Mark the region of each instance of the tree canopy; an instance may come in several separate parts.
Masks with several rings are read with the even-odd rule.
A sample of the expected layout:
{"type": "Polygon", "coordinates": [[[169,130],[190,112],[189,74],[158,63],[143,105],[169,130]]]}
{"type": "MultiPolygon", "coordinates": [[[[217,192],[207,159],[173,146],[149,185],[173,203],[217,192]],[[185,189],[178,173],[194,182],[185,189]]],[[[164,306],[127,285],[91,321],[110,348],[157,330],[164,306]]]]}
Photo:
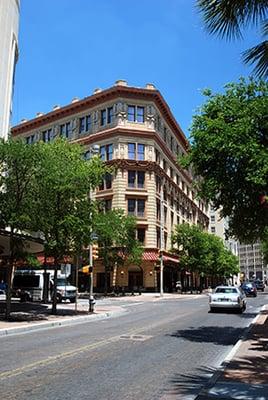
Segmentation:
{"type": "Polygon", "coordinates": [[[253,71],[258,77],[268,77],[268,40],[266,40],[268,33],[268,22],[267,18],[268,10],[268,0],[197,0],[196,4],[203,17],[204,23],[209,33],[214,34],[231,39],[236,38],[240,39],[243,37],[242,30],[250,26],[254,27],[258,26],[260,30],[264,40],[250,49],[246,50],[243,54],[244,63],[256,65],[253,71]]]}
{"type": "Polygon", "coordinates": [[[136,238],[136,219],[132,216],[125,216],[123,209],[113,209],[106,212],[100,212],[95,215],[93,227],[94,231],[97,235],[100,247],[99,256],[103,258],[105,270],[105,292],[107,292],[107,274],[116,263],[122,265],[127,262],[127,263],[140,264],[142,259],[143,249],[142,245],[136,238]]]}
{"type": "Polygon", "coordinates": [[[214,94],[209,90],[204,91],[207,100],[194,117],[191,129],[191,148],[188,155],[180,160],[182,166],[191,166],[194,174],[203,178],[196,180],[196,186],[200,196],[211,202],[216,209],[220,209],[222,217],[228,217],[229,225],[229,234],[244,242],[250,242],[267,237],[268,217],[268,205],[266,199],[268,191],[268,83],[261,81],[241,79],[238,83],[226,84],[224,93],[214,94]]]}
{"type": "Polygon", "coordinates": [[[176,225],[172,240],[174,246],[176,243],[176,249],[173,250],[179,255],[181,268],[194,272],[198,272],[200,274],[223,277],[229,277],[239,272],[238,261],[237,257],[233,255],[230,251],[226,249],[222,240],[218,237],[201,230],[198,226],[186,224],[176,225]]]}

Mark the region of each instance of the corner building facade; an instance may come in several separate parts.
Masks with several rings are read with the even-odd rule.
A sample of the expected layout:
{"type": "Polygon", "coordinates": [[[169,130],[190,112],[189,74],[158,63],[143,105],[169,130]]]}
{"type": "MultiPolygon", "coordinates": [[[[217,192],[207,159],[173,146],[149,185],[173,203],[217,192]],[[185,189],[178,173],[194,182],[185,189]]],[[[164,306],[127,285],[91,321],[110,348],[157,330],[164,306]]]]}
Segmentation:
{"type": "MultiPolygon", "coordinates": [[[[130,290],[141,288],[148,290],[159,290],[159,269],[157,265],[161,249],[163,253],[164,265],[164,291],[173,291],[176,280],[181,279],[178,258],[170,253],[172,231],[175,225],[183,223],[198,224],[204,228],[208,228],[208,209],[205,203],[196,199],[192,187],[192,177],[189,171],[183,170],[176,161],[177,156],[187,153],[189,144],[161,94],[152,84],[147,84],[145,88],[128,87],[126,81],[120,80],[112,87],[103,91],[96,89],[93,95],[82,100],[74,99],[71,104],[64,107],[55,106],[52,112],[44,115],[39,113],[33,120],[25,121],[12,129],[13,137],[24,137],[29,144],[39,140],[51,141],[58,137],[63,137],[72,142],[82,144],[85,158],[90,158],[90,148],[96,144],[100,146],[100,157],[109,165],[116,167],[114,176],[107,176],[94,194],[94,198],[103,202],[105,209],[121,208],[129,215],[134,215],[137,219],[137,237],[143,244],[145,249],[141,267],[133,265],[118,268],[114,266],[110,272],[110,287],[116,286],[130,290]]],[[[104,269],[100,259],[94,264],[94,288],[101,291],[104,284],[104,269]]]]}

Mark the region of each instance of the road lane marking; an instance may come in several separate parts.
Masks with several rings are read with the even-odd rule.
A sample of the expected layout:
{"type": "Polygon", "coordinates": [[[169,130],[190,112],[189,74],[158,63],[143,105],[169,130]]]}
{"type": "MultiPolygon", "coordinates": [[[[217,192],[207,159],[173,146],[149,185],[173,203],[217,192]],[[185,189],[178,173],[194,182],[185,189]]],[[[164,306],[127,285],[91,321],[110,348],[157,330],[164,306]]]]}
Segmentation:
{"type": "Polygon", "coordinates": [[[56,362],[60,360],[69,358],[80,353],[87,351],[94,350],[102,346],[120,341],[122,336],[129,336],[138,335],[145,331],[151,330],[156,328],[162,325],[166,328],[170,322],[177,320],[177,319],[191,314],[197,311],[195,310],[194,312],[181,314],[176,315],[176,317],[170,318],[151,324],[147,327],[143,327],[134,329],[124,334],[117,335],[113,337],[109,338],[87,345],[65,352],[58,354],[54,356],[50,356],[44,359],[23,366],[12,370],[5,371],[0,374],[0,380],[14,377],[22,374],[31,370],[39,367],[43,367],[56,362]]]}

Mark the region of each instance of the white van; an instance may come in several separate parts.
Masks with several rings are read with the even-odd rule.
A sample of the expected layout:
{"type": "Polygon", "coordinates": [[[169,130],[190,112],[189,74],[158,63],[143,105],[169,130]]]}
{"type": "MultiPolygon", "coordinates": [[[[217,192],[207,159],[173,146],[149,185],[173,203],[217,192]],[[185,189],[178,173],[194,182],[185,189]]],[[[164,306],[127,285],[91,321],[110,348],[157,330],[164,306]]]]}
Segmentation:
{"type": "MultiPolygon", "coordinates": [[[[16,270],[13,281],[13,289],[21,299],[23,301],[42,301],[44,293],[44,276],[45,278],[44,270],[33,271],[25,270],[16,270]]],[[[70,300],[70,302],[74,303],[76,299],[77,292],[77,288],[69,284],[65,275],[61,275],[59,270],[58,272],[57,283],[57,299],[59,303],[63,300],[70,300]]],[[[50,290],[53,286],[53,282],[54,270],[47,270],[48,293],[51,298],[51,290],[50,290]]]]}

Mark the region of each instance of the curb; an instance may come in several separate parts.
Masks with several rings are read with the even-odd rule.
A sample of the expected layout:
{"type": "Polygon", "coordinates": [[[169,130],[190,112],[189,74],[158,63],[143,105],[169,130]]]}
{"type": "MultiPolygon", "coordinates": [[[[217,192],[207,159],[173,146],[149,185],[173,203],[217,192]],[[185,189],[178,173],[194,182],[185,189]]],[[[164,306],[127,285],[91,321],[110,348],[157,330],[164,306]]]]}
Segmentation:
{"type": "MultiPolygon", "coordinates": [[[[259,312],[249,325],[249,326],[246,327],[244,332],[236,343],[221,363],[217,370],[213,375],[208,381],[206,385],[198,394],[194,399],[195,400],[201,400],[208,399],[206,400],[212,399],[216,397],[209,394],[209,391],[214,385],[220,377],[223,372],[238,350],[242,342],[248,335],[248,334],[252,328],[255,324],[261,313],[266,307],[266,305],[263,305],[260,310],[259,312]]],[[[218,400],[220,398],[218,397],[217,397],[218,400]]]]}
{"type": "Polygon", "coordinates": [[[79,324],[85,323],[98,320],[101,320],[112,317],[119,316],[128,311],[123,309],[118,311],[109,311],[97,314],[77,317],[62,319],[55,321],[50,321],[27,326],[20,326],[12,328],[6,328],[0,329],[0,338],[5,336],[9,336],[18,334],[22,334],[30,332],[37,331],[45,330],[51,328],[61,327],[79,324]]]}

